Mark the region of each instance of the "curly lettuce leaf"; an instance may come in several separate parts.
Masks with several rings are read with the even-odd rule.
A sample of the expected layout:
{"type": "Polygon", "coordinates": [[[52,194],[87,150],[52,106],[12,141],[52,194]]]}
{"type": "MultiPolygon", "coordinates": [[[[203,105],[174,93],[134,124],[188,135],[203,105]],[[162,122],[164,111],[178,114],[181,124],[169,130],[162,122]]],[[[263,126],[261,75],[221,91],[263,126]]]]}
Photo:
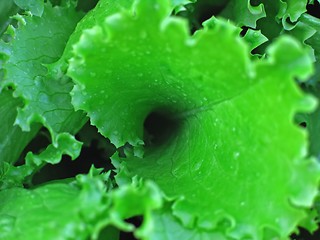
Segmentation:
{"type": "Polygon", "coordinates": [[[249,47],[251,51],[255,49],[255,48],[268,41],[268,39],[262,34],[260,30],[256,30],[248,29],[243,38],[249,45],[249,47]]]}
{"type": "Polygon", "coordinates": [[[103,237],[106,239],[117,239],[120,230],[129,231],[134,231],[138,234],[149,234],[150,228],[152,229],[155,223],[145,220],[140,228],[137,228],[123,220],[133,216],[143,216],[146,220],[150,215],[152,210],[157,209],[161,206],[161,196],[159,191],[153,183],[147,183],[124,186],[120,189],[112,190],[108,188],[106,182],[109,178],[109,174],[99,174],[100,171],[92,168],[88,175],[78,175],[75,181],[69,183],[57,182],[48,183],[31,190],[20,188],[13,188],[1,191],[0,196],[2,203],[0,206],[0,237],[5,240],[14,239],[33,239],[37,240],[44,239],[64,240],[69,239],[100,239],[103,237]]]}
{"type": "MultiPolygon", "coordinates": [[[[286,30],[290,30],[294,28],[296,24],[297,21],[302,14],[307,11],[306,6],[308,2],[308,0],[285,0],[278,6],[280,6],[279,11],[276,17],[279,20],[281,20],[283,28],[286,30]]],[[[280,0],[279,3],[281,2],[280,0]]]]}
{"type": "Polygon", "coordinates": [[[69,93],[74,84],[65,76],[57,76],[48,71],[46,65],[55,61],[60,57],[64,49],[67,39],[74,29],[82,14],[76,12],[74,6],[58,7],[53,7],[48,3],[45,5],[42,17],[32,15],[28,16],[16,15],[15,18],[18,22],[18,28],[10,26],[6,32],[13,38],[8,42],[1,42],[1,55],[5,60],[3,64],[4,74],[1,84],[2,89],[10,85],[14,90],[14,96],[20,98],[23,102],[23,106],[18,108],[18,113],[14,123],[20,126],[23,131],[30,131],[30,126],[34,123],[40,123],[46,127],[51,134],[53,144],[47,147],[46,151],[37,156],[31,153],[27,155],[26,165],[20,166],[21,175],[29,174],[44,162],[57,162],[61,159],[61,155],[67,153],[74,159],[78,156],[80,152],[81,145],[73,136],[83,125],[86,121],[83,113],[74,111],[69,93]]]}
{"type": "Polygon", "coordinates": [[[96,223],[100,220],[94,218],[99,216],[108,208],[104,184],[101,178],[92,178],[83,176],[79,176],[78,184],[50,183],[32,190],[20,188],[14,188],[1,191],[0,196],[2,203],[0,207],[0,233],[1,239],[86,239],[91,233],[96,223]]]}
{"type": "Polygon", "coordinates": [[[17,160],[25,147],[29,142],[35,135],[39,129],[39,126],[34,126],[31,131],[27,132],[23,132],[19,126],[14,126],[14,122],[16,117],[17,111],[17,107],[21,106],[21,101],[12,97],[11,93],[8,91],[3,91],[0,95],[0,116],[2,116],[2,121],[0,127],[0,133],[1,131],[0,139],[0,162],[4,162],[13,163],[17,160]],[[13,149],[12,146],[16,146],[13,149]]]}
{"type": "Polygon", "coordinates": [[[250,0],[240,1],[233,0],[229,1],[213,0],[198,0],[191,4],[185,4],[185,8],[184,11],[179,12],[179,15],[188,18],[192,28],[198,29],[202,28],[202,22],[207,19],[213,16],[217,16],[225,18],[231,20],[236,25],[240,27],[245,26],[255,29],[257,20],[265,17],[266,15],[263,4],[252,5],[250,0]]]}
{"type": "Polygon", "coordinates": [[[0,136],[0,190],[16,186],[21,186],[24,179],[24,174],[17,173],[16,169],[13,165],[17,160],[21,158],[21,154],[27,145],[35,136],[40,128],[40,124],[34,124],[29,132],[23,132],[19,126],[15,126],[14,124],[17,113],[17,108],[22,105],[20,100],[12,97],[11,91],[6,90],[1,92],[0,97],[0,115],[2,118],[2,123],[0,127],[0,132],[2,133],[0,136]]]}
{"type": "Polygon", "coordinates": [[[130,176],[136,175],[155,181],[168,197],[177,198],[173,207],[173,213],[182,223],[183,227],[208,231],[221,231],[227,236],[239,239],[245,237],[261,239],[271,233],[281,238],[287,237],[307,214],[304,207],[310,207],[315,196],[320,175],[320,165],[313,159],[306,159],[307,146],[306,133],[292,122],[296,111],[309,111],[314,108],[314,99],[304,95],[294,82],[294,78],[305,79],[312,73],[312,61],[307,51],[291,38],[284,36],[268,49],[268,58],[252,61],[248,53],[248,47],[238,35],[238,30],[229,23],[220,20],[214,25],[198,31],[190,37],[186,21],[169,16],[171,11],[167,1],[136,1],[135,8],[108,17],[104,22],[84,31],[79,41],[74,47],[74,56],[70,61],[68,72],[76,84],[72,92],[74,106],[87,112],[92,124],[96,126],[102,134],[118,147],[128,144],[135,146],[133,155],[127,154],[127,158],[115,160],[121,162],[120,167],[130,176]],[[153,132],[146,133],[144,125],[151,114],[155,118],[153,132]],[[135,157],[137,147],[145,144],[144,157],[135,157]],[[143,135],[150,135],[150,143],[143,135]],[[220,222],[226,223],[222,229],[220,222]],[[260,209],[266,210],[261,214],[260,209]]]}
{"type": "Polygon", "coordinates": [[[245,1],[241,1],[233,0],[235,1],[230,1],[219,15],[222,17],[229,19],[236,23],[236,25],[241,26],[245,26],[253,28],[255,28],[257,20],[258,20],[265,17],[266,15],[263,5],[264,4],[259,4],[255,6],[251,5],[251,1],[249,0],[245,1]]]}
{"type": "MultiPolygon", "coordinates": [[[[133,1],[129,0],[116,0],[118,1],[110,0],[101,0],[97,3],[96,7],[86,14],[83,19],[82,18],[74,31],[69,38],[62,56],[56,63],[50,64],[50,69],[57,74],[65,74],[68,67],[68,60],[72,57],[73,45],[74,43],[78,42],[82,33],[83,29],[87,29],[93,27],[101,22],[103,22],[106,17],[116,13],[120,12],[124,9],[132,8],[133,1]]],[[[176,9],[176,11],[180,11],[180,9],[186,4],[195,0],[170,0],[171,6],[172,9],[176,9]]]]}

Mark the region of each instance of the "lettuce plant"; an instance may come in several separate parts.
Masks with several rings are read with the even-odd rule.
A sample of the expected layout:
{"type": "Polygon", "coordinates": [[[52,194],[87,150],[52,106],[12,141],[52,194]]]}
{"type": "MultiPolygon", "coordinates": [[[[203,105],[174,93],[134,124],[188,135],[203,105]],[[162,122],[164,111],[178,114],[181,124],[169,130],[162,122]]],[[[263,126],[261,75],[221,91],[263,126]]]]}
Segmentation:
{"type": "Polygon", "coordinates": [[[301,231],[308,231],[316,237],[318,226],[318,189],[320,176],[319,111],[317,105],[319,94],[320,58],[319,31],[319,2],[310,0],[261,1],[211,0],[104,0],[96,1],[50,0],[13,0],[0,2],[0,111],[2,119],[0,141],[0,239],[128,239],[129,233],[138,239],[267,239],[296,239],[301,231]],[[84,154],[89,149],[94,149],[91,154],[84,154]],[[67,173],[67,163],[72,169],[67,173]]]}

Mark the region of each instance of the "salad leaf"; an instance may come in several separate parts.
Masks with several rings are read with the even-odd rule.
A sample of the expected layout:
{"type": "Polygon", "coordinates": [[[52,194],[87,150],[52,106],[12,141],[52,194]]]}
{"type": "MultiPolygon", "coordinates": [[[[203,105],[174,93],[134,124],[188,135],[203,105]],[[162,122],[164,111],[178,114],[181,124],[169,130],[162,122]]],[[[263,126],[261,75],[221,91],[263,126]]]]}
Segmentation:
{"type": "Polygon", "coordinates": [[[183,227],[208,231],[222,231],[224,235],[238,239],[246,237],[259,239],[269,236],[270,232],[281,238],[288,236],[306,215],[305,208],[310,207],[317,193],[320,165],[313,159],[306,159],[306,132],[293,123],[294,114],[298,111],[311,111],[315,105],[314,99],[303,94],[295,84],[294,78],[305,79],[312,73],[312,60],[307,49],[303,48],[290,37],[282,37],[267,50],[267,59],[250,60],[247,45],[238,37],[239,31],[231,24],[221,20],[209,22],[193,36],[189,35],[186,21],[170,16],[170,5],[164,1],[136,1],[135,8],[120,12],[84,31],[78,43],[74,44],[74,56],[70,61],[68,75],[77,83],[72,92],[74,107],[86,111],[92,124],[118,148],[128,143],[135,147],[132,154],[126,152],[127,158],[114,157],[114,162],[122,167],[129,176],[138,176],[155,181],[168,197],[177,199],[172,208],[172,214],[179,219],[183,227]],[[145,145],[145,155],[141,158],[136,156],[141,145],[145,145]],[[258,210],[267,209],[262,216],[258,210]],[[222,221],[226,227],[220,228],[222,221]]]}
{"type": "Polygon", "coordinates": [[[74,159],[80,152],[80,143],[76,141],[73,135],[82,127],[86,120],[81,112],[75,112],[70,99],[69,92],[73,85],[68,78],[49,73],[45,65],[56,61],[61,55],[69,35],[74,30],[75,25],[82,15],[76,12],[74,8],[70,7],[53,7],[47,2],[42,17],[17,15],[15,17],[19,24],[17,28],[10,26],[7,33],[11,35],[12,40],[8,42],[2,42],[2,56],[6,59],[3,66],[5,72],[3,81],[1,82],[2,88],[9,86],[14,88],[14,97],[18,97],[22,99],[24,104],[22,108],[18,108],[18,113],[15,123],[21,127],[23,131],[30,131],[30,125],[36,122],[40,123],[46,127],[51,134],[53,145],[49,146],[46,151],[39,156],[34,156],[31,152],[27,157],[27,165],[21,167],[23,173],[28,175],[35,170],[33,165],[38,166],[43,162],[57,162],[61,159],[61,155],[65,153],[70,154],[74,159]],[[61,28],[62,23],[65,27],[61,28]]]}
{"type": "Polygon", "coordinates": [[[307,0],[246,1],[224,0],[10,0],[0,2],[0,113],[2,120],[0,130],[0,239],[122,239],[131,236],[141,240],[168,239],[215,239],[219,240],[258,239],[311,239],[303,236],[308,231],[316,237],[319,230],[319,182],[320,178],[319,145],[319,107],[316,102],[320,95],[319,86],[319,1],[307,0]]]}
{"type": "Polygon", "coordinates": [[[255,28],[257,20],[262,18],[266,16],[265,10],[264,9],[263,4],[255,5],[257,6],[252,6],[250,0],[246,1],[230,1],[220,14],[220,16],[233,21],[238,25],[241,26],[246,26],[250,27],[255,28]]]}
{"type": "Polygon", "coordinates": [[[104,192],[105,188],[101,178],[79,177],[78,183],[69,184],[59,183],[51,183],[32,190],[16,188],[1,191],[1,199],[3,203],[0,208],[0,216],[1,221],[0,226],[1,231],[0,235],[2,239],[28,239],[30,235],[34,239],[86,239],[95,222],[94,218],[103,212],[107,206],[104,192]]]}
{"type": "Polygon", "coordinates": [[[111,226],[117,226],[121,229],[127,230],[135,230],[139,233],[147,232],[152,223],[144,222],[144,228],[135,229],[135,227],[125,222],[124,219],[134,215],[148,216],[150,211],[161,206],[161,196],[159,190],[151,183],[125,186],[120,189],[111,191],[106,186],[105,182],[109,177],[107,173],[99,175],[97,169],[92,168],[88,175],[78,175],[77,180],[69,183],[57,182],[49,183],[31,190],[20,188],[16,188],[0,191],[0,198],[3,204],[0,205],[0,235],[1,239],[29,239],[31,235],[33,239],[89,239],[98,239],[100,231],[107,238],[118,235],[120,232],[111,226]]]}

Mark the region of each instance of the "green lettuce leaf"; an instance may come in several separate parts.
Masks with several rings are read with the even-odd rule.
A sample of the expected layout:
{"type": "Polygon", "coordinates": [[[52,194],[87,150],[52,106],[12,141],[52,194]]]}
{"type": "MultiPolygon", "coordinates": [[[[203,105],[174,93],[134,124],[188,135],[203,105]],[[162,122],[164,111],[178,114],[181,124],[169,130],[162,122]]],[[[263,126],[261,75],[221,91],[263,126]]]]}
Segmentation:
{"type": "Polygon", "coordinates": [[[233,1],[229,1],[229,2],[219,15],[222,17],[229,19],[236,23],[236,25],[241,26],[245,26],[253,28],[255,28],[257,20],[258,20],[265,17],[266,15],[263,5],[264,4],[259,4],[255,6],[251,5],[251,1],[250,0],[244,1],[239,1],[235,0],[233,1]]]}
{"type": "Polygon", "coordinates": [[[40,128],[39,124],[34,124],[29,132],[23,132],[19,126],[15,126],[14,124],[17,113],[17,108],[22,104],[20,100],[12,97],[11,91],[6,90],[1,92],[0,97],[0,115],[2,118],[2,123],[0,127],[0,132],[2,133],[0,136],[0,189],[4,189],[9,188],[15,186],[21,186],[24,179],[24,175],[16,172],[16,168],[12,166],[16,161],[20,159],[23,151],[27,145],[35,136],[40,128]]]}
{"type": "Polygon", "coordinates": [[[62,75],[58,76],[48,71],[46,65],[56,61],[61,55],[64,49],[67,39],[74,29],[76,24],[83,15],[76,12],[73,5],[62,7],[52,7],[48,2],[44,8],[44,12],[42,17],[17,15],[13,18],[18,21],[17,29],[10,25],[6,34],[10,34],[12,39],[8,42],[1,42],[0,53],[5,60],[3,64],[4,74],[1,84],[2,90],[10,85],[14,90],[14,97],[20,98],[23,102],[23,106],[18,108],[18,113],[14,123],[20,126],[23,131],[30,131],[31,124],[36,123],[40,123],[48,129],[51,134],[52,140],[52,144],[40,156],[36,156],[31,153],[27,155],[26,165],[20,166],[21,171],[21,175],[29,175],[45,162],[57,163],[61,160],[61,155],[67,153],[74,159],[79,155],[82,144],[75,140],[73,135],[81,128],[86,121],[83,113],[74,111],[69,93],[72,88],[73,84],[68,78],[62,75]]]}
{"type": "Polygon", "coordinates": [[[171,11],[169,3],[164,1],[136,1],[133,9],[115,14],[93,27],[84,31],[78,43],[74,47],[74,56],[70,61],[68,74],[77,83],[72,92],[74,107],[86,111],[92,124],[117,147],[126,146],[129,142],[133,147],[133,154],[126,150],[127,158],[114,157],[114,161],[130,176],[138,176],[155,181],[168,197],[177,198],[173,206],[173,215],[181,222],[184,228],[222,232],[226,236],[238,239],[246,237],[259,239],[270,236],[270,232],[281,238],[287,237],[307,214],[304,208],[310,207],[316,194],[320,171],[320,165],[313,159],[306,159],[307,145],[306,131],[293,124],[294,114],[298,111],[309,111],[315,107],[314,99],[303,94],[294,82],[294,78],[305,79],[312,73],[312,61],[308,52],[290,37],[281,37],[268,50],[266,59],[250,60],[247,44],[238,36],[238,30],[230,23],[220,20],[213,26],[206,26],[191,37],[185,20],[169,17],[171,11]],[[143,158],[136,157],[141,145],[145,145],[143,158]]]}
{"type": "Polygon", "coordinates": [[[120,189],[111,190],[108,186],[109,173],[99,174],[100,170],[92,168],[88,175],[78,175],[75,180],[68,183],[58,182],[60,181],[45,184],[34,189],[12,188],[0,192],[0,198],[2,203],[0,206],[0,238],[4,240],[19,239],[33,239],[37,240],[44,239],[65,240],[70,239],[100,239],[103,237],[106,239],[116,239],[119,234],[119,229],[126,231],[135,231],[137,235],[142,234],[147,235],[153,227],[155,223],[150,221],[144,220],[142,225],[139,229],[124,221],[127,218],[134,216],[143,216],[145,220],[150,216],[153,209],[158,209],[161,205],[162,201],[160,193],[157,187],[151,183],[138,183],[124,186],[120,189]]]}
{"type": "Polygon", "coordinates": [[[179,12],[179,15],[188,18],[192,28],[198,29],[202,27],[202,22],[213,16],[217,16],[225,18],[230,20],[236,25],[240,27],[244,26],[252,28],[255,28],[257,20],[265,17],[266,15],[263,4],[252,5],[250,0],[241,1],[233,0],[229,1],[213,0],[198,0],[191,4],[185,4],[185,8],[184,11],[179,12]]]}
{"type": "Polygon", "coordinates": [[[50,183],[32,190],[20,188],[14,188],[1,191],[0,196],[2,203],[0,207],[0,239],[87,239],[95,225],[99,221],[98,217],[108,206],[106,197],[105,186],[101,178],[92,178],[84,176],[79,176],[78,183],[65,184],[63,183],[50,183]]]}

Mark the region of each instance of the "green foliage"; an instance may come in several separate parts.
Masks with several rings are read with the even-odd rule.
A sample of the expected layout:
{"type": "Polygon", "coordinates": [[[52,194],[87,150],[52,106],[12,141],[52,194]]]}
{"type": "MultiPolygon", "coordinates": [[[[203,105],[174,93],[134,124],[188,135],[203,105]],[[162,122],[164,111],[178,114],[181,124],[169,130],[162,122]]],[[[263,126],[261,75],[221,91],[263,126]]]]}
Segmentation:
{"type": "Polygon", "coordinates": [[[2,120],[0,128],[0,239],[123,239],[123,232],[132,233],[137,239],[215,239],[219,240],[256,239],[286,239],[303,227],[311,232],[318,230],[319,205],[320,155],[319,137],[320,125],[317,103],[319,96],[320,47],[319,42],[320,19],[305,11],[319,2],[303,0],[265,1],[207,0],[127,0],[73,1],[14,0],[0,2],[0,113],[2,120]],[[90,162],[96,165],[59,178],[54,167],[62,169],[65,162],[90,162]],[[101,153],[85,155],[92,148],[102,150],[103,160],[98,164],[101,153]],[[133,224],[132,219],[138,219],[142,224],[133,224]],[[46,178],[40,174],[52,174],[46,178]],[[96,128],[88,128],[89,123],[96,128]]]}

